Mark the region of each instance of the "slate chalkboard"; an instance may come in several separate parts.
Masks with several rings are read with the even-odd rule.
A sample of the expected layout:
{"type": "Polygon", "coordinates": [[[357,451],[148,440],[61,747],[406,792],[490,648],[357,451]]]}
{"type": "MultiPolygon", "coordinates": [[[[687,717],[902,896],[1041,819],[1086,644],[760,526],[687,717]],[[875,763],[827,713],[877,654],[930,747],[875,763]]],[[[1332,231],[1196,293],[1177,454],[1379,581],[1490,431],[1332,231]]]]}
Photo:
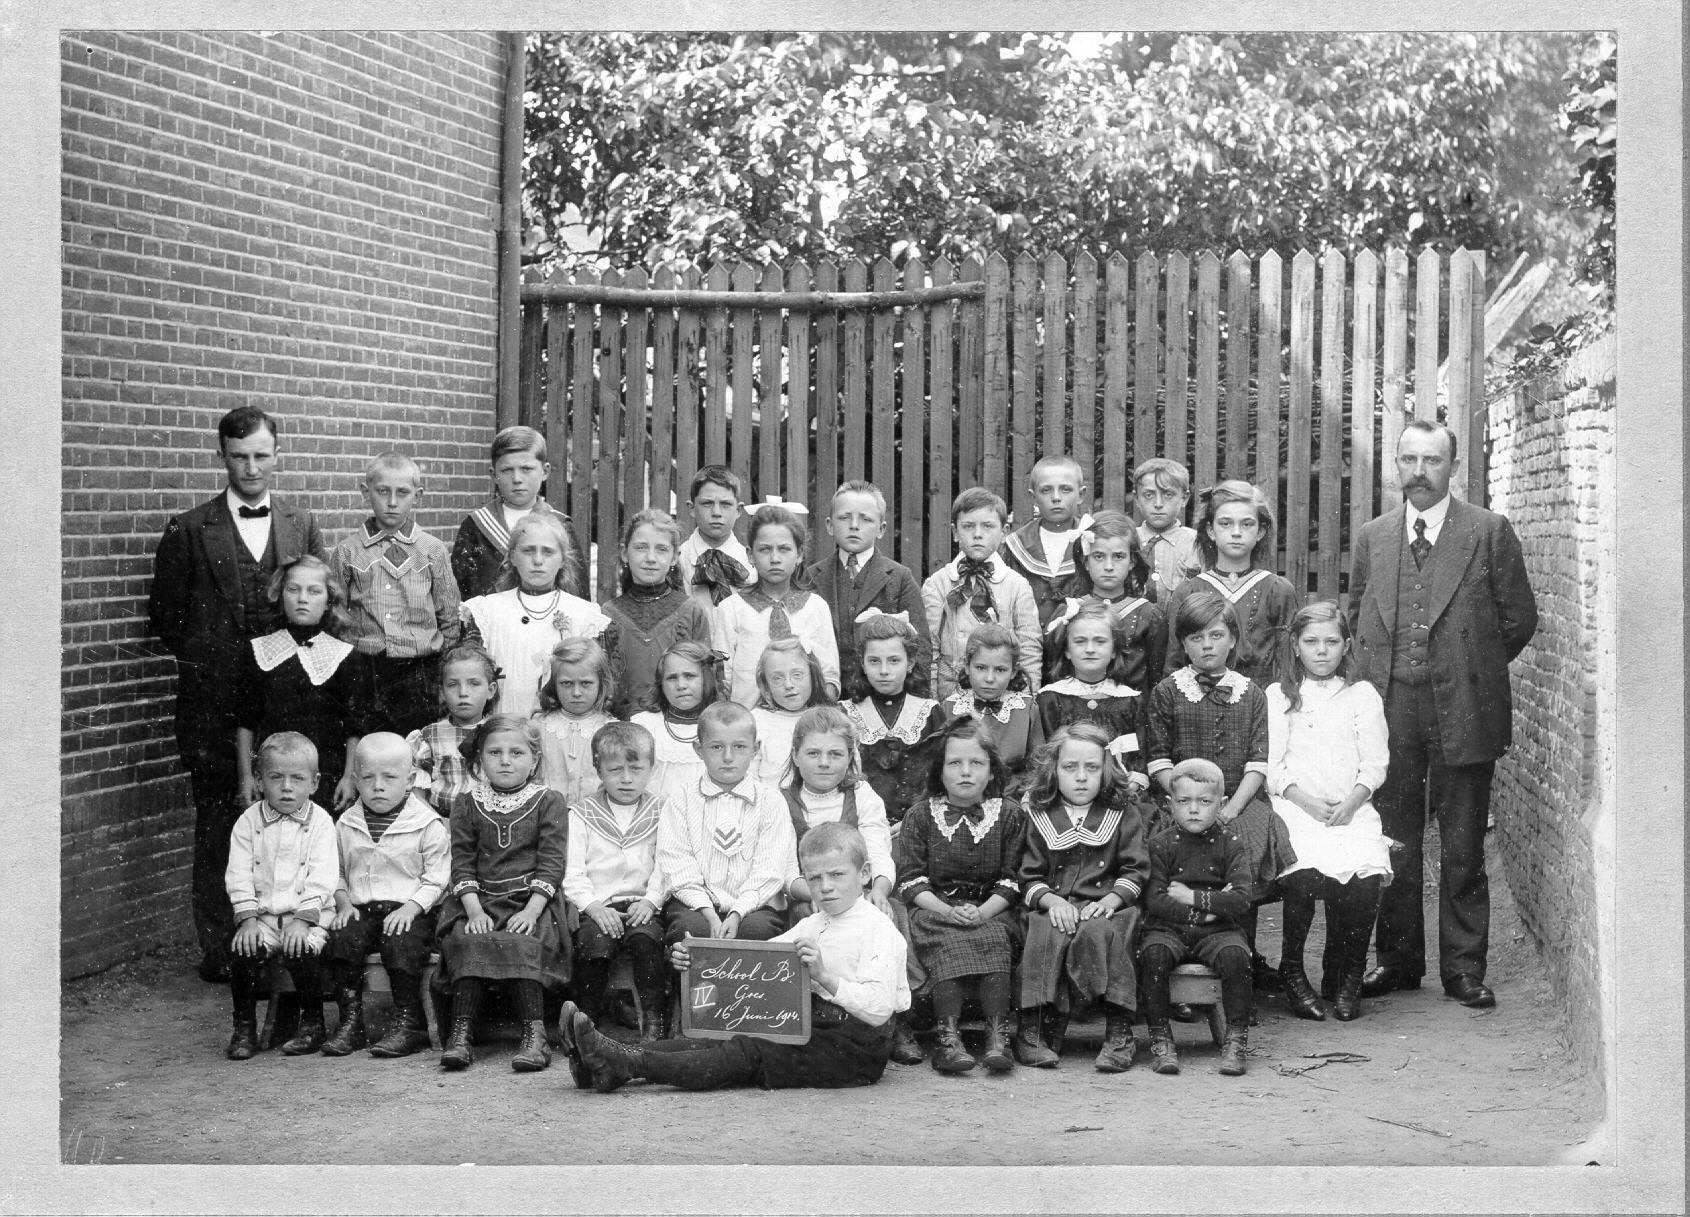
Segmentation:
{"type": "Polygon", "coordinates": [[[743,1034],[781,1043],[807,1043],[811,1035],[810,978],[794,944],[688,937],[684,940],[689,954],[689,965],[682,978],[682,1033],[689,1038],[728,1038],[743,1034]]]}

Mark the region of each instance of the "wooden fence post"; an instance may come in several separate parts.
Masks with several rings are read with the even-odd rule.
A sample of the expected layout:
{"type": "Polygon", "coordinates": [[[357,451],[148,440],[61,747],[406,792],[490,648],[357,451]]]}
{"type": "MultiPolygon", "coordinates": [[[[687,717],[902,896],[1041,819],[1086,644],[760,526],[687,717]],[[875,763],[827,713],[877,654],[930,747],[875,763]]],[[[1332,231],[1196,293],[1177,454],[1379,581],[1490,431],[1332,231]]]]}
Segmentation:
{"type": "Polygon", "coordinates": [[[1098,414],[1097,389],[1098,347],[1097,306],[1098,269],[1095,258],[1088,251],[1081,251],[1074,260],[1073,341],[1074,363],[1072,406],[1069,413],[1073,430],[1071,452],[1081,468],[1083,479],[1092,489],[1092,502],[1102,504],[1104,487],[1097,465],[1098,414]]]}
{"type": "Polygon", "coordinates": [[[1032,498],[1026,482],[1032,462],[1038,392],[1034,302],[1037,294],[1037,264],[1030,254],[1022,253],[1015,259],[1012,272],[1012,411],[1009,428],[1009,463],[1001,480],[986,482],[1009,502],[1016,526],[1033,518],[1032,498]]]}
{"type": "Polygon", "coordinates": [[[611,592],[622,521],[648,503],[672,509],[690,531],[689,483],[702,462],[726,462],[748,479],[747,496],[804,500],[819,520],[837,483],[868,475],[889,497],[890,554],[926,572],[950,557],[949,505],[958,488],[980,484],[1005,495],[1022,523],[1034,516],[1027,477],[1037,456],[1068,450],[1080,464],[1098,507],[1130,507],[1132,465],[1160,454],[1189,464],[1196,490],[1229,476],[1254,479],[1281,513],[1284,551],[1278,563],[1302,594],[1338,595],[1355,530],[1401,496],[1393,455],[1406,418],[1445,419],[1458,435],[1465,472],[1458,492],[1482,502],[1485,476],[1483,253],[1459,249],[1445,264],[1435,251],[1383,250],[1297,252],[1286,294],[1281,256],[1215,253],[1111,254],[1101,268],[1091,253],[970,257],[963,263],[910,261],[753,267],[745,264],[564,274],[525,287],[521,305],[520,418],[543,429],[554,472],[549,494],[598,548],[596,591],[611,592]]]}
{"type": "MultiPolygon", "coordinates": [[[[953,396],[956,387],[953,342],[953,306],[947,303],[936,307],[931,315],[930,398],[930,435],[927,492],[919,496],[909,490],[924,513],[926,524],[925,563],[909,562],[913,570],[934,571],[947,560],[949,535],[946,526],[948,502],[953,493],[955,452],[954,429],[957,412],[953,396]]],[[[932,279],[935,286],[946,286],[954,281],[955,273],[951,261],[941,256],[933,266],[932,279]]]]}
{"type": "MultiPolygon", "coordinates": [[[[927,485],[926,464],[931,442],[927,422],[926,359],[926,308],[910,307],[902,312],[903,339],[898,418],[900,453],[900,476],[896,495],[883,486],[888,496],[887,514],[894,531],[893,539],[897,560],[914,569],[924,569],[924,543],[923,526],[926,515],[927,485]]],[[[925,285],[926,275],[921,261],[911,258],[905,265],[903,279],[905,286],[914,289],[925,285]]],[[[949,305],[939,304],[935,311],[945,310],[949,305]]]]}
{"type": "Polygon", "coordinates": [[[1301,600],[1308,592],[1310,513],[1310,477],[1311,416],[1314,369],[1314,343],[1315,259],[1308,250],[1300,250],[1292,260],[1290,339],[1290,397],[1288,425],[1284,520],[1286,533],[1284,571],[1301,600]]]}
{"type": "Polygon", "coordinates": [[[1345,455],[1343,407],[1344,401],[1345,258],[1337,249],[1328,247],[1322,258],[1321,291],[1322,320],[1321,339],[1319,485],[1316,579],[1316,591],[1321,598],[1336,599],[1339,589],[1342,463],[1345,455]]]}

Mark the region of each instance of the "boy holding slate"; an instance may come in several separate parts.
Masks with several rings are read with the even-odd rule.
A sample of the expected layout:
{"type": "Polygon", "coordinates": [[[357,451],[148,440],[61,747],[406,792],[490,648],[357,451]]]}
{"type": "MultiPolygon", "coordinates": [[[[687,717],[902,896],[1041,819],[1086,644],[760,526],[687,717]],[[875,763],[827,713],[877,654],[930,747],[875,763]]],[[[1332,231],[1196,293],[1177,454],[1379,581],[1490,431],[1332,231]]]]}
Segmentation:
{"type": "MultiPolygon", "coordinates": [[[[904,941],[889,918],[861,897],[870,877],[865,842],[856,827],[830,821],[807,831],[799,847],[800,866],[817,910],[772,941],[794,943],[811,976],[812,1035],[805,1044],[779,1043],[742,1035],[725,1040],[672,1039],[631,1047],[605,1037],[571,1002],[564,1005],[560,1024],[576,1085],[608,1094],[636,1076],[694,1091],[753,1084],[769,1089],[810,1086],[831,1088],[872,1084],[882,1076],[892,1048],[892,1016],[910,1006],[904,941]]],[[[684,972],[690,961],[685,943],[673,946],[670,960],[684,972]]]]}

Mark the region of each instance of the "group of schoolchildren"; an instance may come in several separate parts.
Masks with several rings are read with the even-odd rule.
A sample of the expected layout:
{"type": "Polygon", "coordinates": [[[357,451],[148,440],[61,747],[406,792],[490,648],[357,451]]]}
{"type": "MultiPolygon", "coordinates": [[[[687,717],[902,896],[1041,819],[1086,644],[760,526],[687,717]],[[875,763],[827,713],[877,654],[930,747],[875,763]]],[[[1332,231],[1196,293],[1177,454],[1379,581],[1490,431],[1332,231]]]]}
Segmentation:
{"type": "Polygon", "coordinates": [[[542,436],[521,426],[500,432],[492,447],[493,500],[466,518],[451,550],[414,524],[422,474],[409,457],[378,456],[362,483],[372,516],[324,561],[299,557],[271,582],[285,625],[253,641],[240,671],[245,812],[235,828],[226,880],[235,915],[232,1060],[258,1051],[254,1007],[270,957],[289,971],[304,1013],[281,1052],[407,1056],[425,1047],[423,974],[435,954],[447,1070],[469,1067],[484,997],[494,985],[524,1028],[513,1069],[546,1069],[553,1011],[576,1085],[606,1092],[637,1076],[685,1087],[869,1084],[894,1060],[953,1074],[1058,1065],[1071,1013],[1099,1005],[1106,1025],[1095,1068],[1117,1074],[1132,1065],[1141,1003],[1155,1073],[1179,1072],[1170,1021],[1192,1015],[1169,999],[1172,970],[1194,960],[1219,973],[1227,1027],[1219,1071],[1244,1074],[1254,988],[1279,987],[1300,1018],[1357,1018],[1365,953],[1390,855],[1370,800],[1386,768],[1385,718],[1377,693],[1347,679],[1348,627],[1333,602],[1307,604],[1272,568],[1274,516],[1250,483],[1223,480],[1204,495],[1197,529],[1184,525],[1190,482],[1177,461],[1150,459],[1133,471],[1138,522],[1118,510],[1082,514],[1089,487],[1072,458],[1042,458],[1029,477],[1037,518],[1011,531],[1004,499],[979,486],[957,495],[950,518],[958,555],[924,581],[881,551],[887,503],[871,482],[842,484],[823,524],[837,552],[810,564],[804,507],[775,501],[747,505],[736,473],[711,464],[691,481],[692,536],[656,508],[634,513],[621,537],[619,595],[594,605],[571,522],[538,497],[549,468],[542,436]],[[813,1029],[809,1043],[666,1038],[676,972],[688,966],[688,937],[792,942],[810,969],[813,1029]],[[369,1044],[362,1012],[364,959],[379,952],[396,1007],[385,1037],[369,1044]],[[1284,899],[1284,955],[1276,971],[1254,950],[1257,905],[1284,899]],[[637,1041],[604,1035],[618,967],[631,982],[637,1041]],[[1329,916],[1321,994],[1305,975],[1303,948],[1319,900],[1329,916]],[[971,1003],[985,1023],[983,1046],[971,1054],[959,1027],[971,1003]],[[332,1037],[322,1018],[326,987],[341,1009],[332,1037]]]}

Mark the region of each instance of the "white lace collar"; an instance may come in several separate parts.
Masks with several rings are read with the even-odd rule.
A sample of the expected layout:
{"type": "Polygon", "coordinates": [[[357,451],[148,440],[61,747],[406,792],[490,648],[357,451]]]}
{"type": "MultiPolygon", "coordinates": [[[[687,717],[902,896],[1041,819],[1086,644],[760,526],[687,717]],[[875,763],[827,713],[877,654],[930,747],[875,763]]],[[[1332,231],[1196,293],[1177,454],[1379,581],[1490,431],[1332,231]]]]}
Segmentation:
{"type": "Polygon", "coordinates": [[[270,672],[296,654],[312,686],[320,686],[330,678],[354,648],[349,644],[324,633],[317,633],[302,647],[285,627],[272,633],[250,640],[259,670],[270,672]]]}
{"type": "MultiPolygon", "coordinates": [[[[1198,683],[1196,670],[1189,665],[1175,672],[1173,678],[1179,691],[1192,703],[1200,703],[1207,695],[1198,683]]],[[[1227,689],[1230,695],[1228,704],[1237,704],[1243,697],[1250,684],[1250,680],[1241,673],[1228,669],[1218,681],[1218,688],[1227,689]]]]}
{"type": "Polygon", "coordinates": [[[972,838],[976,844],[988,835],[1000,817],[1003,801],[1001,797],[988,798],[981,804],[982,818],[977,824],[966,816],[959,816],[955,823],[947,824],[948,800],[940,795],[930,799],[930,814],[936,828],[948,843],[960,826],[967,825],[972,838]]]}
{"type": "Polygon", "coordinates": [[[888,726],[869,699],[844,703],[843,710],[857,731],[859,745],[864,746],[877,743],[886,738],[895,738],[908,745],[913,745],[919,740],[931,709],[937,705],[936,701],[906,693],[895,723],[888,726]]]}
{"type": "Polygon", "coordinates": [[[1109,679],[1091,685],[1072,676],[1044,686],[1041,692],[1095,699],[1140,696],[1136,690],[1109,679]]]}
{"type": "Polygon", "coordinates": [[[1031,704],[1031,699],[1028,694],[1021,690],[1005,691],[999,710],[988,713],[979,709],[972,690],[959,688],[948,698],[953,716],[967,715],[978,718],[990,717],[1001,723],[1007,723],[1012,713],[1031,704]]]}

